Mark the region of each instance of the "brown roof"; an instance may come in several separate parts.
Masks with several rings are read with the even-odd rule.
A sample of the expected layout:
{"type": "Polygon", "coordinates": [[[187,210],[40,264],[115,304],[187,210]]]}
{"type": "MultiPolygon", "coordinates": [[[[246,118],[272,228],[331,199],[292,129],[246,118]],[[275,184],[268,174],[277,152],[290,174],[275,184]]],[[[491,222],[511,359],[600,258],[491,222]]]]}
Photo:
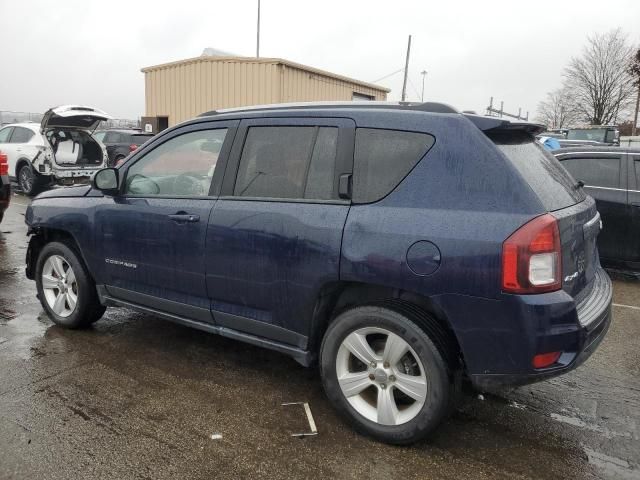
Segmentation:
{"type": "Polygon", "coordinates": [[[146,73],[174,66],[183,65],[201,62],[233,62],[254,63],[279,64],[305,71],[355,84],[388,93],[392,90],[388,88],[365,82],[312,67],[287,60],[278,58],[264,58],[232,56],[205,56],[207,55],[146,67],[141,69],[142,73],[146,73]]]}

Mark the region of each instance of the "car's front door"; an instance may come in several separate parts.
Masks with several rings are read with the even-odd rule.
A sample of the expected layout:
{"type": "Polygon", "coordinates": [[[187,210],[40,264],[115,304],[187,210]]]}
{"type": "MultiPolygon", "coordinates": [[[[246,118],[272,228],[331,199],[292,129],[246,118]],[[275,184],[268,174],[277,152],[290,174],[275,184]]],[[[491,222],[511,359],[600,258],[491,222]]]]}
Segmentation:
{"type": "Polygon", "coordinates": [[[216,324],[304,349],[306,345],[310,319],[320,287],[338,281],[342,232],[350,205],[349,200],[340,196],[340,185],[348,184],[348,174],[352,171],[354,122],[346,119],[296,118],[243,120],[238,132],[224,180],[222,193],[212,213],[207,234],[207,288],[216,324]]]}
{"type": "Polygon", "coordinates": [[[598,237],[598,250],[603,262],[611,264],[627,260],[628,251],[625,245],[630,231],[630,225],[627,207],[627,167],[625,153],[621,152],[584,152],[565,154],[559,157],[564,167],[571,173],[575,180],[584,182],[584,191],[594,198],[603,223],[603,229],[598,237]]]}
{"type": "Polygon", "coordinates": [[[212,321],[205,285],[205,241],[208,218],[218,195],[224,161],[231,146],[238,122],[211,122],[206,124],[193,125],[174,131],[145,148],[121,169],[121,192],[97,208],[95,215],[95,238],[104,268],[96,280],[105,285],[109,294],[120,299],[200,321],[212,321]]]}

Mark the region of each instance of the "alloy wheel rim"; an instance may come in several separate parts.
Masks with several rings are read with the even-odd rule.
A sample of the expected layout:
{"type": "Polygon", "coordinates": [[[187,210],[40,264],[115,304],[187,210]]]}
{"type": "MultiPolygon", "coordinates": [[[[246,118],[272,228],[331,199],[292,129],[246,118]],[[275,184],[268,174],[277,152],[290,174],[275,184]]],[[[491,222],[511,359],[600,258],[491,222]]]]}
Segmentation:
{"type": "Polygon", "coordinates": [[[352,407],[365,418],[376,423],[389,426],[400,425],[409,421],[416,417],[425,404],[428,388],[428,382],[422,362],[408,343],[395,333],[379,327],[366,327],[354,331],[348,334],[339,347],[336,360],[337,379],[343,394],[352,407]]]}
{"type": "Polygon", "coordinates": [[[24,167],[23,167],[20,173],[21,186],[24,191],[30,191],[33,183],[33,178],[32,174],[28,168],[24,167]]]}
{"type": "Polygon", "coordinates": [[[62,256],[56,255],[52,255],[44,262],[42,273],[42,286],[46,302],[53,312],[57,315],[64,318],[69,316],[75,311],[78,300],[78,287],[75,273],[69,263],[62,256]]]}

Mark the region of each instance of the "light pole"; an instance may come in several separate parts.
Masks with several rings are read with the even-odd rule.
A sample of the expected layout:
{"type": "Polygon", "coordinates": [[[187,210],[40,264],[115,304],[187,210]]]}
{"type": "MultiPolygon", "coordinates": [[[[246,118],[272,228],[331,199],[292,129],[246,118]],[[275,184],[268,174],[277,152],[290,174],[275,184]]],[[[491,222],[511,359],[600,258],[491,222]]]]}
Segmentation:
{"type": "Polygon", "coordinates": [[[422,88],[421,101],[424,102],[424,92],[425,78],[428,72],[425,70],[424,69],[421,73],[422,77],[423,77],[422,82],[422,88]]]}

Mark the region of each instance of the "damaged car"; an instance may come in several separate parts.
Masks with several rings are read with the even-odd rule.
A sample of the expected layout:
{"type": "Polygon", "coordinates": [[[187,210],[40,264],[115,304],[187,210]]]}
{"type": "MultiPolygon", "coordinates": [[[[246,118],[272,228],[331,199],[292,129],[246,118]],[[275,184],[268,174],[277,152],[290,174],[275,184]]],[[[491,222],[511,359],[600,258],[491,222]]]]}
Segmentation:
{"type": "Polygon", "coordinates": [[[100,110],[90,107],[69,105],[52,108],[46,112],[40,124],[30,122],[5,125],[0,131],[0,151],[7,155],[9,176],[16,181],[24,193],[31,196],[50,185],[70,185],[89,182],[90,178],[100,169],[106,166],[108,158],[105,147],[92,136],[99,123],[112,117],[100,110]]]}

